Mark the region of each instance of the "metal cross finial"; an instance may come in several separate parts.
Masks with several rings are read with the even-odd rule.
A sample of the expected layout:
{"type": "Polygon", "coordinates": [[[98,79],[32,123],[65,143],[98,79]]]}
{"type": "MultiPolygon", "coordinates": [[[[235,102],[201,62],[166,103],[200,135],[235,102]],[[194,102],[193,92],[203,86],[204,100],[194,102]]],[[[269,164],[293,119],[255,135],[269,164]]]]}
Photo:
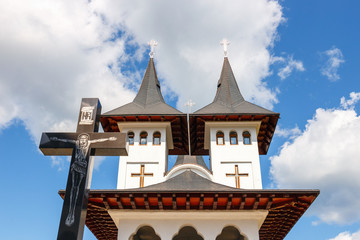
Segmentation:
{"type": "Polygon", "coordinates": [[[229,41],[225,38],[220,42],[221,46],[222,44],[224,48],[224,56],[227,57],[227,52],[228,54],[227,49],[228,45],[230,45],[230,41],[229,41]]]}
{"type": "Polygon", "coordinates": [[[188,113],[192,112],[191,111],[191,107],[195,105],[195,103],[190,99],[186,102],[185,106],[189,107],[188,108],[188,113]]]}
{"type": "Polygon", "coordinates": [[[148,44],[151,48],[151,50],[149,54],[150,58],[153,58],[154,54],[154,50],[158,43],[154,40],[151,40],[148,44]]]}

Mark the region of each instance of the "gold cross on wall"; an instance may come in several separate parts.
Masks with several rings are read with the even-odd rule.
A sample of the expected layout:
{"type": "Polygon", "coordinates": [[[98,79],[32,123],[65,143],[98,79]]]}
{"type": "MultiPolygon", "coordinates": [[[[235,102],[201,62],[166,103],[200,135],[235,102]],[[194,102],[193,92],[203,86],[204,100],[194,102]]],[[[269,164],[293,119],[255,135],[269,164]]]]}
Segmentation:
{"type": "Polygon", "coordinates": [[[140,177],[140,188],[144,187],[144,178],[146,177],[153,176],[153,173],[145,173],[145,165],[141,165],[140,173],[133,173],[132,172],[131,177],[140,177]]]}
{"type": "Polygon", "coordinates": [[[235,165],[235,173],[226,173],[226,176],[229,177],[235,177],[236,188],[240,188],[240,177],[243,177],[241,176],[246,177],[244,176],[248,177],[248,174],[246,173],[239,173],[238,165],[235,165]]]}

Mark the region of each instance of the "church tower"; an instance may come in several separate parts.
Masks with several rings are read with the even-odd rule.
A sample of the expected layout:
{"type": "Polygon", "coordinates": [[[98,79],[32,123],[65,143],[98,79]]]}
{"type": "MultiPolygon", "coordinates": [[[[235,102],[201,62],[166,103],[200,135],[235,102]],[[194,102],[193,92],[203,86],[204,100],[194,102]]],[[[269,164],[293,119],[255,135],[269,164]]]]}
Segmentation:
{"type": "MultiPolygon", "coordinates": [[[[149,62],[138,93],[132,102],[101,115],[100,121],[105,132],[119,132],[126,133],[129,146],[128,156],[120,157],[117,190],[90,190],[86,224],[98,239],[128,240],[177,240],[181,239],[204,240],[282,240],[319,194],[319,190],[292,190],[262,189],[259,155],[266,155],[280,114],[268,110],[246,101],[241,94],[227,56],[227,41],[223,41],[225,55],[222,70],[218,81],[216,94],[213,102],[188,116],[166,104],[162,95],[154,64],[153,55],[156,42],[152,42],[149,62]],[[168,155],[177,155],[176,163],[170,170],[168,164],[168,155]],[[209,156],[210,162],[209,167],[205,164],[203,156],[209,156]]],[[[64,190],[59,193],[64,197],[64,190]]]]}
{"type": "Polygon", "coordinates": [[[132,102],[103,114],[101,121],[106,130],[114,129],[127,134],[127,139],[129,146],[129,154],[125,157],[120,157],[117,187],[119,189],[135,188],[144,187],[164,181],[164,176],[167,171],[168,165],[168,153],[173,154],[186,154],[187,149],[183,148],[183,144],[187,144],[187,141],[183,142],[183,137],[187,137],[180,134],[182,128],[186,127],[185,119],[186,115],[170,106],[166,104],[162,95],[154,64],[154,48],[157,43],[153,41],[149,44],[151,47],[150,58],[139,90],[136,96],[132,102]]]}
{"type": "Polygon", "coordinates": [[[205,153],[209,153],[214,182],[238,188],[251,189],[262,189],[261,172],[260,167],[259,154],[266,154],[267,149],[273,135],[279,114],[268,110],[246,101],[241,94],[232,70],[227,56],[225,56],[221,73],[217,86],[217,91],[214,99],[212,103],[198,110],[191,115],[193,125],[194,125],[192,136],[194,140],[194,152],[205,153]],[[202,139],[198,142],[196,139],[202,139]]]}

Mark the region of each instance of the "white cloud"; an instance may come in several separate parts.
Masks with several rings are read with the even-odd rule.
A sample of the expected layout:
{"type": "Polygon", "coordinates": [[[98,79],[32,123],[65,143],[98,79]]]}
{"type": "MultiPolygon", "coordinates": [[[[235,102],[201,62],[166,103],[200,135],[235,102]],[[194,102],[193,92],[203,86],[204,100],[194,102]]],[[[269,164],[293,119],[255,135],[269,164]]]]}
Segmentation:
{"type": "MultiPolygon", "coordinates": [[[[320,189],[321,193],[311,209],[311,213],[317,215],[321,221],[329,223],[351,223],[360,219],[360,212],[353,209],[360,209],[360,202],[356,200],[360,198],[360,192],[355,190],[360,188],[360,163],[359,159],[360,151],[358,140],[360,133],[360,118],[353,108],[325,109],[318,108],[313,119],[309,120],[304,131],[297,137],[283,145],[279,155],[271,157],[271,175],[278,188],[303,188],[320,189]]],[[[359,93],[351,93],[351,100],[359,93]]],[[[342,100],[344,103],[349,101],[342,100]]],[[[356,103],[355,99],[352,104],[356,103]]]]}
{"type": "Polygon", "coordinates": [[[60,131],[75,130],[78,109],[82,97],[99,97],[104,107],[108,109],[125,103],[133,98],[134,92],[124,89],[123,83],[129,80],[116,70],[110,70],[107,66],[112,64],[117,66],[118,58],[124,55],[124,38],[113,42],[108,41],[114,31],[112,26],[104,22],[87,1],[32,1],[30,5],[25,1],[1,1],[0,6],[2,12],[0,19],[2,36],[0,40],[0,99],[0,127],[5,127],[15,118],[22,119],[37,143],[41,132],[55,130],[60,131]]]}
{"type": "Polygon", "coordinates": [[[178,107],[184,110],[183,104],[191,97],[197,104],[196,109],[200,108],[212,101],[216,91],[216,84],[221,71],[223,53],[219,42],[224,36],[231,41],[228,52],[232,68],[242,91],[246,98],[266,107],[272,108],[273,104],[277,102],[276,93],[268,88],[263,80],[269,73],[270,55],[268,50],[272,45],[277,34],[276,30],[282,19],[282,9],[278,2],[265,0],[255,1],[183,1],[179,2],[167,1],[118,1],[102,1],[93,1],[99,12],[104,15],[109,22],[123,26],[126,31],[133,36],[134,41],[141,45],[153,38],[157,40],[159,44],[156,50],[157,69],[160,77],[164,78],[167,86],[179,95],[178,107]],[[209,94],[198,94],[205,91],[209,94]]]}
{"type": "Polygon", "coordinates": [[[84,0],[74,1],[35,0],[30,2],[23,0],[16,1],[1,1],[0,29],[2,34],[0,41],[0,102],[0,129],[6,127],[16,119],[22,120],[37,143],[42,131],[74,131],[81,97],[100,97],[104,111],[123,105],[133,99],[135,92],[129,88],[137,85],[144,69],[128,72],[124,65],[141,60],[148,40],[155,38],[159,43],[156,52],[156,64],[158,75],[163,78],[162,89],[169,96],[178,94],[178,105],[182,110],[184,103],[191,97],[197,104],[197,109],[211,102],[215,94],[217,80],[220,74],[223,54],[219,42],[224,36],[233,43],[229,46],[229,58],[240,88],[247,99],[270,109],[277,100],[277,91],[268,88],[263,79],[269,75],[270,56],[269,52],[277,36],[277,28],[283,20],[281,7],[277,1],[262,0],[256,1],[189,1],[176,2],[170,1],[98,0],[88,1],[84,0]],[[130,56],[125,49],[135,49],[135,53],[130,56]],[[209,94],[198,94],[205,91],[209,94]]]}
{"type": "Polygon", "coordinates": [[[334,238],[328,239],[331,240],[360,240],[360,229],[359,231],[351,234],[350,232],[343,232],[339,234],[334,238]]]}
{"type": "Polygon", "coordinates": [[[293,56],[289,56],[286,58],[277,56],[273,56],[271,60],[272,64],[273,63],[279,62],[285,65],[281,68],[279,70],[277,75],[279,76],[281,80],[283,80],[290,76],[293,71],[301,71],[299,72],[305,71],[302,61],[293,59],[293,56]]]}
{"type": "Polygon", "coordinates": [[[275,131],[275,135],[279,136],[280,137],[293,139],[300,135],[301,133],[301,131],[298,126],[295,127],[291,129],[283,128],[282,128],[279,126],[278,125],[275,131]]]}
{"type": "Polygon", "coordinates": [[[324,66],[321,69],[321,74],[325,76],[331,81],[336,81],[340,79],[340,77],[338,73],[338,69],[342,63],[346,62],[345,61],[342,53],[341,50],[333,46],[332,48],[322,53],[328,58],[324,66]]]}
{"type": "Polygon", "coordinates": [[[350,99],[348,100],[344,99],[346,98],[344,97],[341,98],[341,102],[340,102],[342,107],[345,109],[353,109],[355,105],[360,99],[360,93],[351,92],[350,95],[350,99]]]}

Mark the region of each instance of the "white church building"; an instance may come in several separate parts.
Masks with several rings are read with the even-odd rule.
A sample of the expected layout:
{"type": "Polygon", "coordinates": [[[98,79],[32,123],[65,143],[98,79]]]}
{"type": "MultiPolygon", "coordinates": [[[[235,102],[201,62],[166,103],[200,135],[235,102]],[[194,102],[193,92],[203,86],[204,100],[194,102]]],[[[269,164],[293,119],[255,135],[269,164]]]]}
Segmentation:
{"type": "MultiPolygon", "coordinates": [[[[280,114],[271,111],[246,101],[242,96],[225,51],[222,69],[218,82],[214,79],[217,89],[213,102],[193,113],[186,114],[166,104],[161,92],[160,83],[156,74],[152,50],[147,68],[139,90],[133,101],[101,115],[101,123],[105,132],[119,132],[126,133],[129,146],[128,156],[120,156],[117,184],[117,189],[109,190],[90,190],[86,225],[98,239],[139,240],[248,240],[283,239],[319,194],[319,190],[285,190],[263,189],[262,184],[259,155],[267,154],[280,114]],[[168,163],[169,154],[178,156],[174,165],[170,170],[168,163]],[[205,164],[203,157],[209,158],[209,165],[205,164]]],[[[63,197],[65,191],[59,191],[63,197]]]]}

